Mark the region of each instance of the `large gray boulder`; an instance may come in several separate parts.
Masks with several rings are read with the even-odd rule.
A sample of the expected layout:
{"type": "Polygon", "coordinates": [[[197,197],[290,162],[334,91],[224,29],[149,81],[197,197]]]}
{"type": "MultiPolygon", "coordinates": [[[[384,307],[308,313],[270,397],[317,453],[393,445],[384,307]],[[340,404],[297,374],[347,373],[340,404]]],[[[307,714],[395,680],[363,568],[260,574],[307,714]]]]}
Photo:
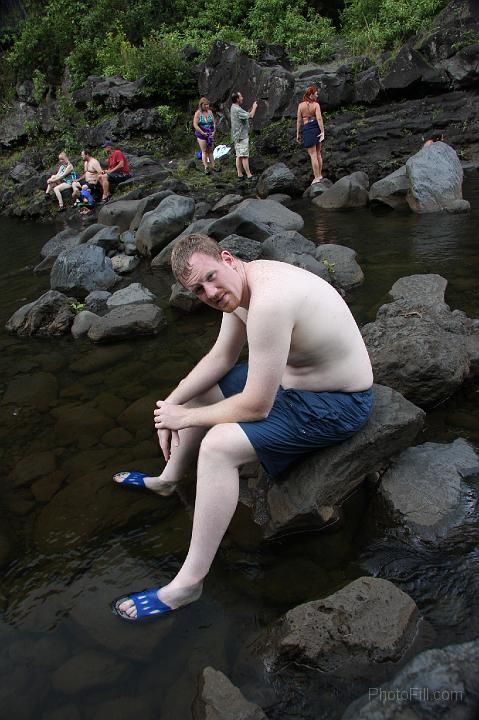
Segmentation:
{"type": "Polygon", "coordinates": [[[477,698],[479,694],[479,683],[477,669],[479,665],[479,640],[466,643],[428,650],[420,654],[411,661],[390,681],[369,690],[368,694],[350,704],[343,715],[341,720],[444,720],[472,720],[477,717],[477,698]],[[393,700],[386,703],[384,698],[393,700]]]}
{"type": "Polygon", "coordinates": [[[16,183],[23,183],[32,178],[39,175],[36,169],[25,163],[19,162],[13,167],[8,174],[9,179],[16,183]]]}
{"type": "Polygon", "coordinates": [[[470,205],[462,199],[463,170],[456,151],[444,142],[436,142],[423,148],[406,162],[406,170],[409,182],[409,190],[407,196],[407,201],[413,212],[422,213],[439,212],[445,210],[450,210],[454,212],[463,205],[465,210],[470,205]]]}
{"type": "Polygon", "coordinates": [[[466,510],[464,500],[464,491],[463,480],[470,478],[479,478],[479,458],[473,447],[466,440],[458,439],[448,445],[442,445],[435,443],[428,443],[405,450],[394,460],[383,476],[380,487],[380,493],[396,518],[415,535],[427,540],[434,541],[446,535],[464,519],[466,510]]]}
{"type": "Polygon", "coordinates": [[[391,457],[410,445],[423,426],[425,413],[392,389],[374,384],[374,406],[367,425],[351,438],[337,445],[321,449],[288,469],[280,479],[274,481],[261,468],[249,480],[249,491],[243,496],[243,501],[252,507],[254,520],[260,526],[265,537],[271,537],[292,531],[306,530],[326,524],[334,516],[342,503],[363,480],[368,473],[378,470],[391,457]]]}
{"type": "Polygon", "coordinates": [[[329,276],[329,280],[334,286],[343,290],[348,291],[361,285],[364,281],[364,274],[360,266],[357,261],[357,253],[352,249],[345,246],[324,243],[315,248],[314,257],[325,266],[329,276]]]}
{"type": "Polygon", "coordinates": [[[171,294],[169,300],[169,305],[184,312],[190,312],[200,309],[204,304],[192,292],[187,290],[178,281],[171,286],[171,294]]]}
{"type": "Polygon", "coordinates": [[[277,232],[267,238],[263,243],[261,247],[261,257],[265,259],[269,259],[287,263],[306,270],[316,275],[329,282],[330,276],[325,265],[314,257],[316,246],[312,241],[308,240],[298,232],[294,231],[285,231],[281,232],[277,232]]]}
{"type": "Polygon", "coordinates": [[[42,336],[58,336],[68,333],[74,319],[74,313],[71,306],[75,299],[51,289],[35,301],[19,308],[6,323],[7,332],[23,336],[37,335],[42,336]]]}
{"type": "Polygon", "coordinates": [[[37,120],[37,110],[24,102],[18,101],[14,101],[9,107],[0,120],[0,146],[10,147],[27,137],[29,124],[37,120]]]}
{"type": "Polygon", "coordinates": [[[479,370],[479,323],[470,319],[461,311],[451,311],[444,301],[444,292],[447,281],[439,275],[414,275],[398,280],[389,291],[395,301],[379,308],[375,322],[365,325],[361,330],[370,355],[376,380],[396,389],[409,399],[422,407],[434,406],[450,397],[468,376],[477,374],[479,370]]]}
{"type": "Polygon", "coordinates": [[[292,196],[297,195],[301,193],[301,189],[295,176],[285,163],[279,162],[266,169],[261,175],[257,184],[257,193],[260,198],[265,198],[274,193],[285,193],[292,196]]]}
{"type": "Polygon", "coordinates": [[[135,232],[138,228],[145,213],[153,210],[158,207],[158,206],[163,199],[173,194],[172,190],[163,190],[143,198],[139,202],[134,216],[130,223],[129,228],[130,231],[135,232]]]}
{"type": "Polygon", "coordinates": [[[73,97],[75,104],[81,107],[85,107],[90,102],[94,102],[104,104],[115,110],[131,107],[139,104],[143,97],[141,91],[144,82],[143,78],[131,82],[119,76],[92,76],[88,77],[83,87],[74,93],[73,97]]]}
{"type": "Polygon", "coordinates": [[[409,188],[409,180],[407,175],[406,166],[403,166],[387,176],[376,182],[370,187],[369,194],[369,201],[372,206],[385,205],[394,209],[409,209],[409,205],[406,198],[409,188]]]}
{"type": "Polygon", "coordinates": [[[261,248],[262,246],[260,242],[234,234],[233,234],[218,242],[220,248],[227,250],[232,254],[244,261],[249,262],[258,259],[261,253],[261,248]]]}
{"type": "Polygon", "coordinates": [[[261,656],[267,670],[273,672],[290,663],[332,673],[354,670],[355,675],[361,674],[361,670],[388,661],[397,661],[412,644],[418,623],[419,614],[415,601],[389,581],[370,577],[361,577],[328,597],[299,605],[288,612],[268,628],[257,642],[256,649],[261,656]]]}
{"type": "Polygon", "coordinates": [[[333,210],[366,207],[369,200],[368,187],[369,189],[369,179],[365,172],[358,171],[340,179],[334,185],[318,196],[313,198],[312,202],[320,208],[333,210]]]}
{"type": "Polygon", "coordinates": [[[145,213],[141,221],[136,234],[136,243],[139,253],[145,256],[151,256],[156,254],[183,231],[193,217],[195,206],[194,198],[172,194],[161,201],[155,210],[145,213]]]}
{"type": "Polygon", "coordinates": [[[109,226],[118,226],[120,232],[128,230],[132,221],[136,214],[138,207],[143,201],[139,199],[137,200],[122,200],[112,201],[102,206],[98,214],[98,221],[103,224],[109,226]]]}
{"type": "Polygon", "coordinates": [[[57,258],[51,272],[50,282],[52,290],[71,294],[78,298],[85,298],[92,290],[110,290],[120,278],[113,270],[110,258],[106,257],[104,251],[101,247],[89,245],[82,245],[67,251],[62,251],[57,258]]]}
{"type": "Polygon", "coordinates": [[[176,243],[182,238],[193,233],[200,233],[209,235],[209,229],[215,221],[214,219],[200,219],[196,220],[186,227],[186,229],[170,242],[151,260],[151,270],[158,270],[170,268],[171,264],[171,253],[176,243]]]}
{"type": "Polygon", "coordinates": [[[116,225],[112,225],[114,226],[101,228],[100,230],[89,238],[86,243],[88,245],[93,245],[101,247],[107,253],[118,248],[120,244],[120,228],[116,225]]]}
{"type": "Polygon", "coordinates": [[[88,337],[94,342],[106,342],[120,340],[126,340],[138,337],[157,335],[166,325],[166,320],[163,312],[158,306],[151,304],[136,304],[117,307],[112,310],[106,315],[97,319],[91,326],[88,332],[88,337]]]}
{"type": "Polygon", "coordinates": [[[211,667],[205,667],[200,677],[198,694],[193,704],[192,713],[193,720],[267,720],[267,717],[259,706],[248,701],[236,686],[221,672],[211,667]]]}
{"type": "Polygon", "coordinates": [[[222,218],[215,221],[208,227],[208,234],[215,239],[221,240],[233,233],[247,237],[261,242],[274,233],[284,230],[292,230],[301,231],[305,223],[300,215],[271,200],[246,199],[222,218]]]}
{"type": "Polygon", "coordinates": [[[115,292],[107,298],[107,307],[110,309],[127,305],[151,303],[156,299],[156,296],[147,288],[138,283],[131,283],[130,285],[115,292]]]}
{"type": "Polygon", "coordinates": [[[84,242],[81,234],[71,227],[67,227],[49,239],[41,249],[40,253],[43,258],[52,257],[57,257],[62,251],[69,250],[80,245],[84,242]]]}

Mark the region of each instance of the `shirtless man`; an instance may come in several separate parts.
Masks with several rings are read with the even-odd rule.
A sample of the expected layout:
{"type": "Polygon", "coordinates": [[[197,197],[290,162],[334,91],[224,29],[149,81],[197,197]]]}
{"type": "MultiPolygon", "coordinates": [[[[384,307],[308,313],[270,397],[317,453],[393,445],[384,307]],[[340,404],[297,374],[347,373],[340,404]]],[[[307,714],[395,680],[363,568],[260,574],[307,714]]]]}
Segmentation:
{"type": "Polygon", "coordinates": [[[118,473],[114,478],[118,483],[142,485],[160,494],[170,494],[198,450],[196,499],[190,550],[176,577],[166,586],[120,597],[111,606],[121,618],[132,621],[158,616],[194,601],[200,596],[203,582],[238,503],[240,466],[259,459],[270,474],[276,475],[304,454],[350,437],[365,424],[371,411],[373,374],[367,350],[355,321],[343,299],[328,283],[307,271],[285,263],[263,260],[245,263],[219,247],[216,242],[201,234],[187,236],[174,246],[171,265],[178,281],[205,303],[223,313],[220,331],[212,349],[206,354],[165,400],[159,401],[153,415],[166,465],[160,476],[152,477],[137,473],[118,473]],[[248,367],[235,364],[246,341],[249,349],[248,367]]]}
{"type": "Polygon", "coordinates": [[[91,155],[91,151],[86,148],[81,151],[81,156],[84,162],[84,173],[72,184],[73,190],[72,196],[74,199],[80,197],[81,187],[85,182],[94,196],[97,192],[99,187],[99,180],[102,172],[103,172],[99,161],[91,155]]]}

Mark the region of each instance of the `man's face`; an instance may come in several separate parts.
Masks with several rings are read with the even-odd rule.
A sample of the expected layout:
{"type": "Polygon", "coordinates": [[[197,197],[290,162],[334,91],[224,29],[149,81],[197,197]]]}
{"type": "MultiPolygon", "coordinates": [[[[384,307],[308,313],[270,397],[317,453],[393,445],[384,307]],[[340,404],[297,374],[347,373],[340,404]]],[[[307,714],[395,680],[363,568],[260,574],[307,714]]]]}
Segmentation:
{"type": "Polygon", "coordinates": [[[240,106],[243,102],[243,97],[241,93],[238,93],[238,103],[240,106]]]}
{"type": "Polygon", "coordinates": [[[86,153],[82,150],[81,152],[81,156],[84,161],[85,159],[86,161],[87,157],[86,153]]]}
{"type": "Polygon", "coordinates": [[[108,145],[105,149],[107,155],[109,156],[113,151],[113,147],[109,146],[108,145]]]}
{"type": "Polygon", "coordinates": [[[190,260],[191,271],[187,279],[181,279],[183,286],[191,291],[204,303],[223,312],[233,312],[240,304],[243,289],[241,279],[235,268],[237,261],[228,251],[222,251],[222,260],[218,261],[213,257],[199,253],[194,253],[190,260]]]}

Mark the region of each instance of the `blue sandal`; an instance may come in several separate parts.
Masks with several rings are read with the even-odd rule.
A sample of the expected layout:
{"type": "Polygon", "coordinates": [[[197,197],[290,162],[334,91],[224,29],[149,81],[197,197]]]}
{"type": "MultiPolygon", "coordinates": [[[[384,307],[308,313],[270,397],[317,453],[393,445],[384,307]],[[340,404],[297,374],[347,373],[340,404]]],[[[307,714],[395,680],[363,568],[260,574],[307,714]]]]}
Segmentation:
{"type": "Polygon", "coordinates": [[[112,612],[123,620],[130,622],[143,622],[174,611],[174,609],[161,601],[157,595],[159,588],[150,588],[145,590],[115,599],[111,604],[112,612]],[[137,617],[131,617],[119,609],[119,605],[127,600],[132,600],[137,611],[137,617]]]}
{"type": "Polygon", "coordinates": [[[152,477],[146,473],[142,473],[137,471],[120,471],[113,476],[114,477],[124,472],[128,472],[127,476],[123,480],[119,481],[114,480],[117,484],[148,489],[144,482],[144,477],[152,477]]]}

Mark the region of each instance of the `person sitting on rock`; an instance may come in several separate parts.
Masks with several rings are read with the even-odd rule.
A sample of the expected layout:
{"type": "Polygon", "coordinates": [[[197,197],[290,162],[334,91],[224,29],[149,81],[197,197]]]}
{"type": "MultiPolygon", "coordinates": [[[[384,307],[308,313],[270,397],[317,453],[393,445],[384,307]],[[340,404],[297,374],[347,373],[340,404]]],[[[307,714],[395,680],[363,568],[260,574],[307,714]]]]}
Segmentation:
{"type": "Polygon", "coordinates": [[[72,185],[77,176],[73,166],[65,152],[61,152],[58,157],[61,164],[60,165],[56,173],[50,176],[47,180],[47,187],[45,193],[46,197],[53,191],[57,199],[59,207],[59,212],[64,211],[64,204],[62,195],[62,191],[68,189],[72,190],[72,185]]]}
{"type": "Polygon", "coordinates": [[[102,187],[100,184],[100,177],[103,171],[99,161],[94,157],[93,157],[89,148],[83,148],[81,154],[84,164],[84,173],[72,184],[73,192],[73,198],[77,200],[80,196],[82,186],[85,182],[97,202],[100,198],[102,193],[102,187]]]}
{"type": "Polygon", "coordinates": [[[216,170],[214,156],[214,137],[216,129],[215,119],[213,113],[210,109],[208,100],[204,97],[199,100],[199,105],[194,115],[193,120],[193,125],[195,130],[195,134],[201,151],[201,155],[205,174],[209,174],[210,170],[216,170]]]}
{"type": "Polygon", "coordinates": [[[157,402],[153,417],[166,464],[161,475],[153,476],[133,471],[117,473],[113,480],[124,485],[147,488],[160,495],[171,494],[198,451],[196,499],[191,542],[185,562],[174,579],[165,586],[123,596],[112,602],[113,611],[128,622],[158,617],[200,598],[203,583],[238,503],[240,465],[259,460],[267,472],[275,477],[307,453],[349,438],[365,425],[371,412],[373,375],[370,361],[361,333],[345,301],[329,283],[301,268],[273,260],[241,261],[204,234],[192,234],[181,239],[173,248],[172,267],[176,280],[203,302],[222,313],[222,323],[214,346],[166,398],[157,402]],[[249,349],[249,364],[235,364],[246,341],[249,349]]]}
{"type": "Polygon", "coordinates": [[[80,208],[80,213],[84,215],[86,214],[90,214],[92,209],[95,204],[95,199],[90,189],[86,183],[81,186],[80,196],[75,202],[76,207],[80,208]]]}
{"type": "Polygon", "coordinates": [[[129,170],[128,162],[124,154],[117,148],[115,148],[112,141],[108,139],[102,146],[106,151],[108,158],[108,167],[106,171],[102,171],[99,179],[103,190],[102,199],[103,203],[111,198],[111,192],[119,183],[123,182],[131,177],[129,170]]]}
{"type": "Polygon", "coordinates": [[[313,178],[312,184],[316,184],[322,180],[322,168],[321,145],[324,139],[324,125],[320,108],[318,101],[318,91],[316,86],[311,86],[306,89],[302,102],[299,103],[297,111],[296,140],[300,143],[300,132],[302,133],[303,145],[307,150],[309,154],[314,177],[313,178]]]}

